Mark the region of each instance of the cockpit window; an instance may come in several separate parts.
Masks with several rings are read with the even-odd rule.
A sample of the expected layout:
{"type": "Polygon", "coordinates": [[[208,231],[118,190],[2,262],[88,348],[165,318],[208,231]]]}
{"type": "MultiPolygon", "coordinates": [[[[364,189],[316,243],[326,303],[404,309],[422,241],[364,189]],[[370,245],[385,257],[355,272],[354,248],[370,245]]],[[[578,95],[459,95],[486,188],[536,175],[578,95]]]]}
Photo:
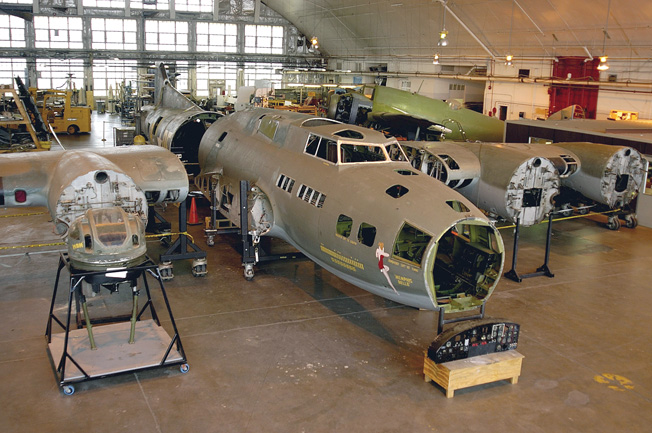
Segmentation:
{"type": "Polygon", "coordinates": [[[305,149],[305,153],[309,154],[334,163],[337,163],[337,143],[333,140],[311,133],[309,135],[305,149]]]}
{"type": "Polygon", "coordinates": [[[399,232],[395,241],[393,249],[393,257],[404,260],[416,265],[421,266],[423,255],[432,237],[432,236],[422,231],[406,222],[399,232]]]}
{"type": "Polygon", "coordinates": [[[384,161],[388,160],[382,147],[383,146],[373,145],[354,144],[342,143],[340,154],[342,164],[343,163],[372,162],[384,161]]]}
{"type": "Polygon", "coordinates": [[[364,135],[361,133],[357,131],[351,130],[341,130],[343,131],[339,131],[334,134],[335,135],[345,138],[359,139],[363,139],[364,135]]]}
{"type": "Polygon", "coordinates": [[[400,145],[396,142],[395,142],[386,146],[387,151],[391,160],[394,161],[408,161],[408,159],[403,151],[403,150],[400,145]]]}

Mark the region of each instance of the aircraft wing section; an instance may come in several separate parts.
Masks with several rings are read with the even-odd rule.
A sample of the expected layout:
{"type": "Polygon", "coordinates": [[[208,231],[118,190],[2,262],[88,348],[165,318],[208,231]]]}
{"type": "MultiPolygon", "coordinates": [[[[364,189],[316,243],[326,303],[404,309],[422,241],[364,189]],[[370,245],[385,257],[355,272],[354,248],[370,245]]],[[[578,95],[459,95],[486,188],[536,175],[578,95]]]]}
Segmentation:
{"type": "Polygon", "coordinates": [[[409,139],[425,139],[428,141],[438,141],[440,136],[452,132],[450,129],[440,124],[424,118],[404,113],[374,112],[370,112],[367,116],[368,123],[376,129],[383,131],[395,136],[405,137],[409,139]]]}

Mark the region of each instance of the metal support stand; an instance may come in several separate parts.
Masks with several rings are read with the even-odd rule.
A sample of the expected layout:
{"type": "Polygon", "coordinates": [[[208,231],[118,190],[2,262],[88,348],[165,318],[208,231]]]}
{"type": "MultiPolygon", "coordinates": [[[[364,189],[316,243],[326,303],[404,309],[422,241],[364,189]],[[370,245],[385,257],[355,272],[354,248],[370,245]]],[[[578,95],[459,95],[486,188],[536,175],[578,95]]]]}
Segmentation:
{"type": "Polygon", "coordinates": [[[527,274],[519,275],[516,270],[519,235],[519,220],[517,219],[516,223],[512,261],[512,266],[511,270],[505,273],[505,277],[520,283],[523,279],[528,278],[542,276],[546,276],[550,278],[554,278],[554,274],[551,271],[548,265],[549,261],[550,247],[551,241],[553,212],[550,212],[548,219],[548,224],[546,242],[545,256],[543,265],[537,268],[535,272],[527,274]]]}
{"type": "Polygon", "coordinates": [[[206,252],[200,249],[195,243],[190,240],[186,234],[187,228],[187,203],[191,198],[190,196],[181,203],[179,210],[179,236],[176,240],[165,253],[160,255],[160,260],[161,264],[159,268],[162,276],[165,281],[173,278],[172,267],[171,261],[176,260],[189,259],[193,259],[192,272],[195,277],[204,276],[207,272],[206,252]]]}
{"type": "Polygon", "coordinates": [[[251,280],[254,276],[253,266],[260,262],[265,262],[290,259],[305,258],[304,254],[300,252],[296,252],[281,254],[271,254],[265,251],[260,245],[257,239],[255,241],[248,231],[248,217],[249,213],[248,200],[249,182],[245,180],[240,180],[240,231],[242,246],[242,260],[244,268],[244,274],[246,279],[251,280]]]}
{"type": "Polygon", "coordinates": [[[156,234],[169,233],[171,230],[171,225],[161,214],[157,212],[154,205],[149,205],[148,215],[148,219],[146,227],[146,232],[156,234]]]}
{"type": "Polygon", "coordinates": [[[438,335],[443,332],[443,327],[447,324],[456,323],[465,321],[470,320],[483,319],[485,314],[485,308],[486,302],[483,302],[480,308],[480,313],[476,315],[470,316],[466,316],[458,317],[451,319],[445,319],[445,311],[444,307],[439,307],[438,326],[438,335]]]}
{"type": "MultiPolygon", "coordinates": [[[[157,265],[148,258],[143,264],[119,271],[86,271],[77,269],[72,266],[66,253],[62,253],[60,257],[45,334],[55,374],[64,393],[69,395],[75,392],[72,383],[145,369],[181,364],[181,371],[185,373],[189,368],[176,325],[157,265]],[[84,296],[82,292],[83,281],[93,284],[117,284],[129,282],[132,286],[133,312],[131,320],[93,327],[84,296]],[[172,337],[162,328],[151,297],[147,273],[158,281],[174,334],[172,337]],[[55,305],[61,272],[64,267],[68,270],[70,277],[66,316],[63,322],[55,315],[55,305]],[[73,299],[81,299],[86,329],[72,329],[71,324],[73,305],[73,299]],[[147,300],[139,310],[137,282],[141,277],[147,300]],[[64,332],[53,334],[53,322],[62,328],[64,332]],[[150,319],[143,318],[144,312],[149,312],[150,319]]],[[[77,315],[81,314],[77,303],[77,315]]],[[[109,322],[105,318],[102,323],[109,322]]]]}
{"type": "Polygon", "coordinates": [[[304,254],[300,252],[293,252],[281,254],[271,254],[264,250],[260,244],[260,239],[256,239],[250,234],[248,229],[249,225],[248,214],[249,216],[248,195],[250,187],[249,182],[245,180],[240,180],[239,199],[240,206],[239,221],[239,227],[231,226],[220,228],[216,227],[220,222],[217,217],[218,209],[218,203],[215,188],[211,189],[211,228],[205,229],[208,245],[214,245],[214,237],[218,234],[239,234],[241,238],[241,244],[242,262],[244,269],[244,275],[247,280],[253,279],[254,275],[254,265],[260,262],[265,262],[292,259],[305,258],[304,254]]]}

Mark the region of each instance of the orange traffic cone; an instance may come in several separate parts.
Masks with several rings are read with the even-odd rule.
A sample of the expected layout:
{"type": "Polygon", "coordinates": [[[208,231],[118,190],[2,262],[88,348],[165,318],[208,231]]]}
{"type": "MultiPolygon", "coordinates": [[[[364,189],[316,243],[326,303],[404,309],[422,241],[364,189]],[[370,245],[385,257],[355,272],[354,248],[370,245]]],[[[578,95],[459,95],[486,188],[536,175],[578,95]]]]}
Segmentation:
{"type": "Polygon", "coordinates": [[[198,216],[197,211],[195,200],[195,196],[192,196],[189,215],[188,217],[187,224],[192,225],[202,224],[201,223],[198,216]]]}

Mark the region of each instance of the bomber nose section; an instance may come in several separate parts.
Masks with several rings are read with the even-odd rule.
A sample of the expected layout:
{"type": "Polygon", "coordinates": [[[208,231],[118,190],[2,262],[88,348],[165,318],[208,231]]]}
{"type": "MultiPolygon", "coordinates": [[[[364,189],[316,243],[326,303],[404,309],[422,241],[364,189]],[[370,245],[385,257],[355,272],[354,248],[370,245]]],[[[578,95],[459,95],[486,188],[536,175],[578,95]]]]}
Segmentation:
{"type": "Polygon", "coordinates": [[[429,269],[428,282],[435,304],[449,312],[463,311],[477,307],[487,300],[493,291],[501,275],[504,262],[504,248],[501,236],[496,229],[485,221],[477,218],[469,218],[458,221],[440,236],[435,242],[429,255],[429,269]]]}

